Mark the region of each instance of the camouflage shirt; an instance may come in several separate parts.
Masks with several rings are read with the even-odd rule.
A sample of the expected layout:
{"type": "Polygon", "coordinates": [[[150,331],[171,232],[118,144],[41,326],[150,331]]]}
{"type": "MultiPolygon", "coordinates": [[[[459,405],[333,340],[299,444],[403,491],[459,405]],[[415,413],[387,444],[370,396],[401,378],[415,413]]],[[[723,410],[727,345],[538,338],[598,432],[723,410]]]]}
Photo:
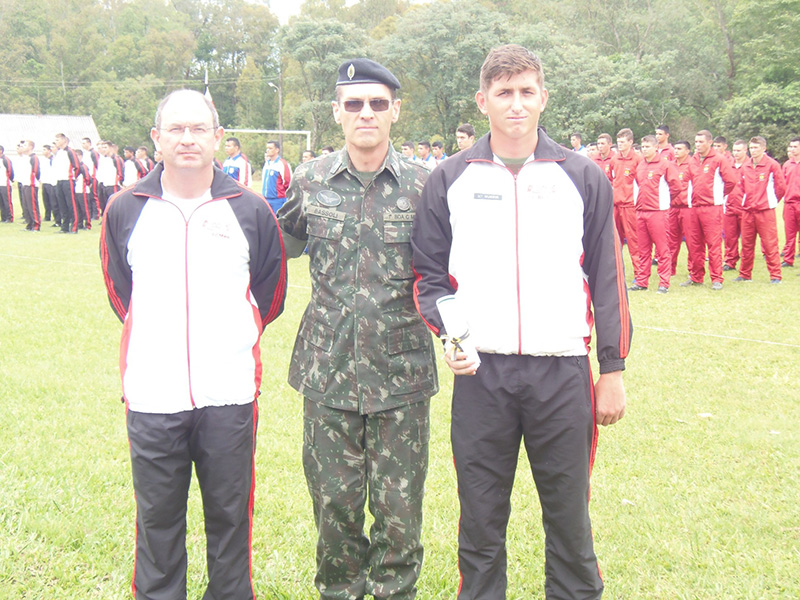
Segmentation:
{"type": "Polygon", "coordinates": [[[296,239],[308,241],[312,287],[312,298],[301,320],[289,372],[289,384],[311,400],[335,408],[369,414],[428,399],[439,390],[431,335],[415,308],[412,292],[414,280],[411,258],[410,234],[416,206],[428,173],[425,168],[402,161],[392,147],[374,177],[364,185],[344,149],[300,165],[293,176],[284,207],[279,212],[280,229],[296,239]]]}

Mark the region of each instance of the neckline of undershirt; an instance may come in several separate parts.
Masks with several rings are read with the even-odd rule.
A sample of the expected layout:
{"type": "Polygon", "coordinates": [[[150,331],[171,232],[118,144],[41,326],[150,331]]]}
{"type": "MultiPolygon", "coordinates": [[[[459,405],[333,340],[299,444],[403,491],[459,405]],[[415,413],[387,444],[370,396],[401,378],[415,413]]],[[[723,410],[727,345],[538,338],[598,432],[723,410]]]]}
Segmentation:
{"type": "Polygon", "coordinates": [[[192,213],[202,204],[212,199],[210,188],[205,191],[201,196],[194,198],[181,198],[164,190],[163,181],[162,182],[162,199],[171,203],[177,207],[182,213],[184,218],[188,220],[192,213]]]}

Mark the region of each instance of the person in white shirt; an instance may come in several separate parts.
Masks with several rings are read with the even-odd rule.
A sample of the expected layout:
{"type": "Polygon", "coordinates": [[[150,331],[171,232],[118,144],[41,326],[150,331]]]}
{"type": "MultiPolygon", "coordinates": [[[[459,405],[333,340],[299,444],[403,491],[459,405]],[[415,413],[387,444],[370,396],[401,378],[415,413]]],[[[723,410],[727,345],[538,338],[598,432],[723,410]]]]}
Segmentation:
{"type": "Polygon", "coordinates": [[[45,213],[44,218],[45,221],[54,221],[52,227],[60,227],[60,214],[55,189],[56,182],[52,165],[53,154],[51,145],[43,145],[42,150],[43,157],[40,160],[40,169],[41,175],[40,179],[42,190],[42,199],[45,213]]]}

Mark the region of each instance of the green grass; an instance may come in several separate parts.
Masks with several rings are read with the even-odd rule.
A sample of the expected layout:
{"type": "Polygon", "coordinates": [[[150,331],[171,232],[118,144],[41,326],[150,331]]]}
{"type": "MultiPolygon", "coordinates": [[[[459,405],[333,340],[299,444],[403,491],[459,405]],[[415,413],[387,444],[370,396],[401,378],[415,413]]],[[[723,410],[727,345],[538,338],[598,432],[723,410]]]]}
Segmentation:
{"type": "MultiPolygon", "coordinates": [[[[666,297],[650,291],[630,295],[636,331],[625,379],[628,396],[628,415],[617,425],[602,430],[593,477],[592,512],[597,550],[610,599],[783,599],[800,597],[800,370],[799,267],[785,270],[785,284],[771,286],[762,259],[757,260],[752,284],[734,284],[730,275],[722,292],[674,286],[666,297]]],[[[39,234],[24,233],[20,222],[0,227],[0,599],[127,599],[133,564],[134,506],[117,360],[120,326],[107,304],[98,257],[99,228],[73,236],[56,235],[48,226],[39,234]]],[[[267,329],[262,342],[265,370],[258,441],[256,509],[254,533],[254,579],[260,599],[313,598],[314,528],[301,464],[302,408],[300,398],[286,383],[289,356],[299,319],[309,295],[306,259],[290,262],[290,285],[285,314],[267,329]]],[[[449,442],[449,407],[452,377],[441,367],[442,392],[433,401],[430,467],[425,504],[425,561],[418,588],[421,599],[454,598],[458,583],[456,556],[457,496],[449,442]]],[[[509,599],[543,599],[543,542],[537,501],[525,457],[521,458],[509,531],[509,599]]],[[[192,489],[189,520],[189,598],[198,599],[204,588],[204,544],[199,493],[192,489]]],[[[686,279],[684,251],[675,283],[686,279]]]]}

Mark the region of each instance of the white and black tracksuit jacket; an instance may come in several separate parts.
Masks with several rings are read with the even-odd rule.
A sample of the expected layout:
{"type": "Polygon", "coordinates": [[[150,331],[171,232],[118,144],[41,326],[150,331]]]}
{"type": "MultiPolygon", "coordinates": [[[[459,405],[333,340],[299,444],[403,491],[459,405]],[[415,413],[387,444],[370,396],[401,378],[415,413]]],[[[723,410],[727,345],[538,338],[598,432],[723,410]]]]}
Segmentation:
{"type": "Polygon", "coordinates": [[[621,254],[612,219],[613,205],[612,190],[605,175],[591,160],[558,146],[540,127],[536,151],[515,176],[492,151],[487,134],[470,149],[456,154],[439,165],[430,175],[417,210],[412,236],[413,261],[416,274],[415,298],[420,313],[436,335],[444,333],[435,300],[453,293],[469,322],[470,334],[480,352],[540,356],[580,356],[588,354],[592,327],[596,327],[598,360],[601,373],[623,370],[632,334],[621,254]]]}
{"type": "Polygon", "coordinates": [[[161,164],[133,186],[112,197],[104,217],[100,251],[108,295],[113,310],[124,323],[120,363],[124,398],[131,411],[167,414],[203,407],[250,403],[258,396],[261,377],[259,338],[264,326],[282,313],[286,289],[286,264],[282,241],[275,217],[265,199],[241,186],[216,168],[209,200],[199,203],[188,216],[174,203],[162,198],[161,164]]]}

